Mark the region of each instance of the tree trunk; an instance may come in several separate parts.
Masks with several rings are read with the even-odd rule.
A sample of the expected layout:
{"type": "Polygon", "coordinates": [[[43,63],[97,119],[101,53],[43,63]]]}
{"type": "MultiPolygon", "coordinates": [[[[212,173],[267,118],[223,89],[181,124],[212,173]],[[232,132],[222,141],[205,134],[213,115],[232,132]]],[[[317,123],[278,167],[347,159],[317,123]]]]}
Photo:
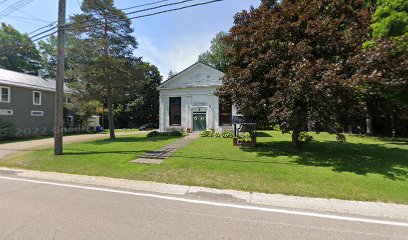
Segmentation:
{"type": "Polygon", "coordinates": [[[104,47],[105,65],[105,83],[107,86],[107,94],[108,114],[108,121],[109,125],[110,139],[115,139],[114,124],[113,111],[112,90],[111,86],[110,85],[110,81],[108,71],[108,61],[109,57],[108,42],[108,21],[107,16],[105,16],[104,33],[104,38],[106,42],[104,47]]]}
{"type": "Polygon", "coordinates": [[[390,119],[391,125],[391,134],[392,138],[395,138],[396,133],[395,124],[395,113],[394,111],[391,115],[390,119]]]}
{"type": "Polygon", "coordinates": [[[299,149],[300,145],[299,138],[300,131],[295,129],[292,133],[292,148],[295,149],[299,149]]]}
{"type": "Polygon", "coordinates": [[[352,128],[353,129],[352,125],[349,125],[348,128],[348,132],[349,134],[353,134],[352,128]]]}
{"type": "Polygon", "coordinates": [[[312,132],[313,130],[312,124],[311,121],[308,121],[307,128],[308,126],[308,132],[312,132]]]}
{"type": "Polygon", "coordinates": [[[373,120],[372,119],[372,115],[370,111],[369,112],[369,108],[367,102],[365,103],[366,105],[365,109],[366,111],[366,134],[368,135],[372,135],[373,133],[372,124],[373,120]]]}
{"type": "Polygon", "coordinates": [[[372,122],[373,122],[371,113],[367,111],[366,118],[366,131],[367,135],[372,135],[373,133],[372,126],[372,122]]]}
{"type": "Polygon", "coordinates": [[[111,93],[109,92],[107,97],[108,109],[108,117],[110,133],[110,139],[115,139],[114,125],[113,112],[113,105],[111,95],[111,93]]]}

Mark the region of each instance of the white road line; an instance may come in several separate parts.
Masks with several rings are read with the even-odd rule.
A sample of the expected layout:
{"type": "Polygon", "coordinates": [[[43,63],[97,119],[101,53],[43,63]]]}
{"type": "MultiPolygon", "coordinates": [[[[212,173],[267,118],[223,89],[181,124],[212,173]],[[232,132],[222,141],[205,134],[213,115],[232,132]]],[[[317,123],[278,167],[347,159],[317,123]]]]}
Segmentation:
{"type": "Polygon", "coordinates": [[[72,188],[105,192],[129,195],[153,198],[160,199],[206,205],[231,208],[269,212],[303,216],[314,217],[338,220],[356,222],[360,222],[373,224],[392,225],[390,226],[408,227],[408,222],[399,222],[373,219],[353,217],[340,216],[334,215],[300,211],[289,210],[270,208],[253,206],[233,204],[215,202],[199,200],[188,199],[177,197],[166,196],[146,193],[141,193],[121,190],[117,190],[105,188],[85,186],[70,184],[59,183],[44,181],[28,179],[0,176],[0,179],[40,184],[72,188]]]}

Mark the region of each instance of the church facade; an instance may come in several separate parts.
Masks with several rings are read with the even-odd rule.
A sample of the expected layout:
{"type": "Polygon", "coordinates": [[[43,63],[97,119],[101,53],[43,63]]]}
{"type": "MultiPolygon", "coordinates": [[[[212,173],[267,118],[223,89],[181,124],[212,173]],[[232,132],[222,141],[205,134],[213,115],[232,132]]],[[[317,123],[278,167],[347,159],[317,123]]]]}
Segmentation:
{"type": "Polygon", "coordinates": [[[217,132],[230,131],[232,128],[231,123],[233,114],[237,114],[235,108],[230,106],[223,106],[220,102],[218,98],[214,93],[222,83],[220,79],[225,74],[201,62],[197,62],[159,85],[160,97],[159,127],[161,132],[179,130],[184,132],[197,131],[213,130],[217,132]]]}

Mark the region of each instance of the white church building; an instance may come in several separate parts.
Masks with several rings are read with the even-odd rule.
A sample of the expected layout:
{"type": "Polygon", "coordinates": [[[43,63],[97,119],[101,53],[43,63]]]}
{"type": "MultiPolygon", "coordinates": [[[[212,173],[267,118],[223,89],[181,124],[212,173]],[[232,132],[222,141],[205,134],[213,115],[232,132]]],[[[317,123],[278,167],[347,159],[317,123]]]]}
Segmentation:
{"type": "Polygon", "coordinates": [[[224,73],[201,62],[196,63],[170,78],[161,84],[158,88],[160,92],[160,102],[159,127],[161,132],[178,130],[183,131],[201,131],[213,129],[217,132],[230,131],[232,128],[231,124],[232,116],[236,111],[234,107],[228,106],[222,106],[219,101],[218,97],[213,94],[222,83],[220,79],[224,73]]]}

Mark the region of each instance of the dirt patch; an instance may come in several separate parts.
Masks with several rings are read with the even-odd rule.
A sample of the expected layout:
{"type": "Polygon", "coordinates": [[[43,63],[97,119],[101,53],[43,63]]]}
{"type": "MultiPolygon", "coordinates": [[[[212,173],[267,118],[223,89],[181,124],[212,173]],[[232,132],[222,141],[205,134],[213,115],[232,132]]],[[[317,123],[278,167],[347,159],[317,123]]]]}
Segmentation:
{"type": "Polygon", "coordinates": [[[195,192],[191,193],[191,192],[186,193],[186,196],[190,196],[196,198],[204,200],[213,200],[218,201],[231,202],[246,203],[244,199],[240,199],[228,194],[221,194],[205,192],[198,191],[200,192],[195,192]]]}

